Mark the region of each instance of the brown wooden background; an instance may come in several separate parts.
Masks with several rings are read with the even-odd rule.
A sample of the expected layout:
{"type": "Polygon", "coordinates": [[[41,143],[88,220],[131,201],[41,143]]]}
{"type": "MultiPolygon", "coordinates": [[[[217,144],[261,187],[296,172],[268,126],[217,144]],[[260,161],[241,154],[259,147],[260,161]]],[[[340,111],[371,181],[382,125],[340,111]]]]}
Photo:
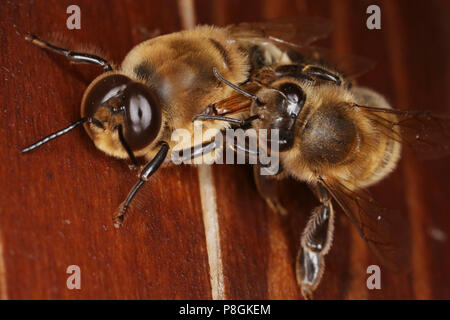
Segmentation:
{"type": "MultiPolygon", "coordinates": [[[[96,149],[83,130],[78,130],[27,155],[19,155],[20,149],[55,129],[61,128],[79,117],[79,105],[83,91],[100,70],[92,66],[71,66],[64,59],[39,50],[22,39],[30,31],[47,38],[56,35],[75,48],[85,45],[96,47],[117,63],[140,39],[136,26],[170,32],[181,29],[176,1],[119,0],[115,1],[24,1],[0,2],[0,139],[0,299],[211,299],[211,293],[197,169],[188,165],[160,170],[146,187],[149,196],[141,213],[130,215],[122,229],[114,230],[110,217],[135,181],[135,174],[129,172],[126,163],[109,158],[96,149]],[[82,30],[66,30],[66,7],[78,3],[82,12],[82,30]],[[82,274],[82,290],[66,289],[66,267],[73,264],[80,265],[82,274]]],[[[222,25],[302,14],[326,17],[334,23],[334,33],[324,44],[341,53],[353,53],[377,61],[377,67],[359,81],[381,92],[398,108],[418,108],[450,111],[450,2],[445,0],[398,1],[294,0],[255,1],[196,0],[197,22],[222,25]],[[366,28],[366,7],[377,3],[382,9],[382,30],[371,31],[366,28]]],[[[374,189],[378,199],[388,207],[398,208],[412,234],[412,268],[410,274],[394,274],[382,268],[382,291],[366,290],[367,266],[376,262],[347,219],[340,213],[337,220],[334,245],[327,258],[327,269],[315,297],[321,299],[450,298],[450,204],[448,192],[450,188],[449,159],[421,162],[407,156],[393,175],[374,189]]],[[[272,214],[255,192],[250,166],[213,166],[217,197],[226,299],[299,299],[300,295],[295,282],[293,265],[299,238],[310,209],[317,204],[307,188],[295,182],[290,182],[292,188],[287,200],[291,215],[283,219],[272,214]]]]}

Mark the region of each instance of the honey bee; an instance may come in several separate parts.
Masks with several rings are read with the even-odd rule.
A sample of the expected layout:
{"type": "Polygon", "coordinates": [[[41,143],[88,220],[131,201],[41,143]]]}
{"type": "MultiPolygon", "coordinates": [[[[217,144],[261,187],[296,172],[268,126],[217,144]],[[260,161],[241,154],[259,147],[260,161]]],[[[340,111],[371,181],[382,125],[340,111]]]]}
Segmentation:
{"type": "MultiPolygon", "coordinates": [[[[106,71],[94,80],[85,91],[81,104],[81,119],[22,150],[23,154],[82,125],[98,149],[109,155],[121,159],[129,159],[134,167],[138,166],[137,158],[142,157],[148,162],[140,169],[139,179],[114,215],[114,226],[120,226],[131,203],[140,188],[160,166],[169,164],[169,154],[174,151],[175,143],[170,139],[174,129],[194,130],[192,120],[207,120],[202,130],[215,129],[220,131],[232,126],[279,130],[278,153],[282,167],[271,179],[255,173],[257,188],[272,209],[281,212],[285,210],[269,185],[275,180],[290,176],[309,184],[321,203],[314,210],[302,236],[296,266],[298,282],[304,296],[310,298],[319,284],[324,271],[324,258],[331,246],[333,234],[334,204],[338,205],[355,225],[374,253],[387,264],[395,267],[400,259],[392,250],[393,239],[388,227],[389,216],[377,206],[365,189],[386,177],[397,165],[403,144],[427,148],[431,152],[448,154],[449,116],[429,112],[393,110],[382,96],[370,89],[353,85],[347,76],[315,58],[305,58],[296,54],[300,43],[302,47],[329,33],[329,27],[319,24],[302,21],[294,26],[290,24],[243,24],[220,28],[206,26],[153,38],[138,45],[129,52],[120,66],[116,67],[99,56],[66,50],[33,36],[28,38],[33,44],[66,56],[71,62],[96,64],[106,71]]],[[[205,140],[197,147],[191,140],[180,147],[184,150],[198,149],[203,154],[219,147],[214,140],[205,140]]],[[[188,153],[191,157],[198,156],[196,152],[188,153]]]]}
{"type": "MultiPolygon", "coordinates": [[[[272,209],[281,213],[285,212],[272,183],[289,176],[308,184],[321,204],[312,211],[301,238],[296,263],[297,280],[304,298],[312,298],[324,272],[325,258],[332,244],[336,204],[354,224],[369,247],[383,264],[398,271],[407,260],[396,246],[403,241],[401,232],[393,229],[391,212],[378,206],[365,188],[375,184],[384,178],[397,167],[403,144],[428,154],[444,156],[450,154],[450,115],[423,111],[393,110],[384,97],[373,90],[355,85],[342,73],[331,68],[319,61],[300,59],[290,64],[277,64],[257,70],[250,76],[249,82],[240,87],[225,79],[217,69],[215,73],[219,80],[236,90],[241,97],[231,97],[215,103],[213,108],[208,108],[194,119],[207,121],[218,119],[236,124],[236,120],[227,118],[236,113],[243,113],[250,123],[252,129],[279,130],[277,154],[280,160],[280,169],[271,176],[261,176],[258,169],[254,171],[257,189],[272,209]],[[237,109],[229,102],[247,98],[246,109],[240,103],[237,109]]],[[[246,145],[242,145],[241,149],[251,152],[246,145]]]]}
{"type": "MultiPolygon", "coordinates": [[[[194,29],[161,36],[140,43],[128,53],[120,66],[116,67],[101,57],[91,54],[71,51],[54,45],[35,36],[28,36],[27,39],[37,46],[65,56],[73,63],[87,63],[102,66],[105,72],[93,80],[84,93],[81,103],[81,119],[22,150],[22,153],[28,152],[82,125],[98,149],[113,157],[130,160],[134,169],[138,167],[137,157],[143,157],[147,162],[140,171],[139,179],[115,213],[114,222],[116,227],[120,226],[133,198],[141,187],[161,165],[169,163],[168,155],[175,146],[175,142],[171,140],[171,135],[175,129],[193,130],[192,118],[212,102],[222,100],[231,95],[232,89],[216,79],[213,73],[214,67],[232,82],[241,83],[247,81],[251,70],[285,60],[287,56],[275,45],[266,41],[269,36],[274,36],[289,29],[292,38],[301,38],[304,43],[311,42],[324,34],[326,30],[318,28],[307,36],[295,30],[307,30],[306,24],[300,24],[295,28],[285,25],[244,24],[224,28],[201,26],[194,29]]],[[[227,122],[213,121],[204,126],[203,131],[213,128],[219,130],[228,127],[227,122]]],[[[216,147],[213,141],[200,141],[200,152],[216,147]]],[[[177,148],[189,150],[193,148],[193,140],[177,144],[177,148]]],[[[191,158],[198,153],[192,152],[191,158]]]]}

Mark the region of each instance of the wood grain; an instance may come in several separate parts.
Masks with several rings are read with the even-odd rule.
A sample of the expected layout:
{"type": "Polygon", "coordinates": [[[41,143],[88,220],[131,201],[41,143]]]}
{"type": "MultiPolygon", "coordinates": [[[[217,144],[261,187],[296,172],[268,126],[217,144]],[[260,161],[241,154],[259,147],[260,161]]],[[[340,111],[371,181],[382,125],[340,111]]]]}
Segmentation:
{"type": "MultiPolygon", "coordinates": [[[[111,215],[136,180],[135,173],[129,171],[126,163],[108,157],[96,149],[83,130],[78,130],[26,155],[19,155],[21,148],[79,118],[79,105],[84,89],[101,70],[93,66],[71,65],[64,59],[42,51],[23,40],[29,31],[48,39],[55,39],[76,49],[94,47],[118,64],[130,48],[141,40],[138,28],[157,29],[164,33],[180,30],[177,1],[77,0],[82,12],[82,30],[69,31],[66,27],[66,9],[73,1],[21,1],[0,2],[0,105],[0,136],[4,142],[0,152],[0,269],[0,299],[212,299],[198,170],[190,165],[160,169],[145,187],[145,199],[141,210],[130,215],[121,229],[115,231],[111,222],[111,215]],[[74,264],[80,266],[82,274],[82,290],[68,290],[66,268],[74,264]]],[[[359,79],[360,83],[381,92],[398,108],[428,109],[450,112],[450,2],[443,0],[422,1],[290,0],[278,1],[196,0],[195,6],[198,23],[224,25],[237,22],[303,15],[321,16],[333,21],[334,31],[330,38],[320,43],[342,54],[355,54],[372,59],[378,65],[359,79]],[[382,30],[366,29],[366,7],[378,3],[382,12],[382,30]]],[[[397,209],[411,235],[412,256],[410,273],[398,274],[382,269],[382,290],[366,290],[366,267],[377,262],[344,215],[338,212],[334,245],[327,257],[325,275],[315,295],[316,299],[450,299],[450,279],[446,273],[450,268],[450,202],[447,194],[450,187],[449,159],[421,162],[406,154],[396,172],[372,190],[383,205],[397,209]]],[[[289,181],[283,200],[290,212],[288,217],[280,217],[272,213],[258,196],[252,178],[251,166],[214,165],[212,169],[216,193],[225,295],[227,299],[301,299],[295,282],[294,261],[301,233],[310,211],[317,203],[307,187],[295,181],[289,181]]]]}

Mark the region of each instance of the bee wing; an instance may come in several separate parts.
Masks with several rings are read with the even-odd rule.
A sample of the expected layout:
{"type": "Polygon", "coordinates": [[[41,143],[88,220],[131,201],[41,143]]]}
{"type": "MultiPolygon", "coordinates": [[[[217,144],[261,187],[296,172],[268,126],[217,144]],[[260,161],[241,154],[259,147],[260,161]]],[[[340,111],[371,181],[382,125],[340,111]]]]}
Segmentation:
{"type": "Polygon", "coordinates": [[[356,106],[361,110],[366,113],[367,117],[376,124],[375,126],[383,134],[394,140],[398,141],[412,149],[419,157],[426,159],[431,159],[450,155],[450,114],[419,110],[403,110],[387,109],[363,106],[356,106]]]}
{"type": "Polygon", "coordinates": [[[330,33],[332,28],[330,23],[326,20],[317,18],[311,18],[301,17],[303,18],[289,19],[283,19],[273,20],[269,22],[255,23],[240,23],[227,26],[227,28],[233,38],[242,39],[270,41],[287,45],[296,46],[306,46],[319,39],[327,37],[330,33]]]}
{"type": "Polygon", "coordinates": [[[354,79],[366,73],[375,67],[375,63],[370,59],[355,55],[345,54],[339,54],[329,49],[316,46],[311,46],[307,47],[301,47],[293,48],[296,52],[300,54],[300,60],[305,59],[307,64],[317,62],[322,65],[326,66],[331,69],[334,69],[341,73],[347,78],[354,79]]]}
{"type": "Polygon", "coordinates": [[[334,179],[324,177],[319,182],[325,187],[356,228],[371,250],[383,265],[394,271],[408,270],[410,253],[408,243],[407,221],[402,219],[398,212],[384,208],[378,205],[367,190],[350,188],[342,183],[334,179]]]}
{"type": "Polygon", "coordinates": [[[236,94],[238,95],[233,95],[227,98],[214,103],[213,105],[214,107],[212,111],[210,111],[211,109],[205,111],[204,114],[218,115],[223,116],[249,111],[252,101],[252,100],[246,97],[241,94],[236,94]]]}
{"type": "Polygon", "coordinates": [[[241,40],[246,40],[256,42],[271,42],[280,48],[284,48],[293,62],[312,63],[318,63],[339,71],[349,78],[355,78],[367,72],[373,68],[375,64],[370,60],[362,57],[351,55],[338,55],[337,53],[327,49],[315,46],[311,46],[312,43],[329,35],[332,29],[331,23],[327,20],[316,18],[303,18],[294,20],[277,20],[269,22],[259,23],[243,23],[232,25],[227,27],[232,37],[241,40]]]}

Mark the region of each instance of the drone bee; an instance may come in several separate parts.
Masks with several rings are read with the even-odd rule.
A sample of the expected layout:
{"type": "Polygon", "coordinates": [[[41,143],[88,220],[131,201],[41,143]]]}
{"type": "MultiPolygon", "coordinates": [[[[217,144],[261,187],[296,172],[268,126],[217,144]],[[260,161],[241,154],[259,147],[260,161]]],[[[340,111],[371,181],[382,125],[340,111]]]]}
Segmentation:
{"type": "MultiPolygon", "coordinates": [[[[279,130],[277,153],[281,169],[272,176],[260,176],[258,170],[254,171],[256,184],[260,193],[272,209],[281,213],[285,212],[272,185],[274,181],[290,176],[309,185],[320,203],[312,212],[301,238],[296,265],[297,281],[305,298],[312,298],[313,292],[319,284],[324,271],[324,257],[329,251],[332,243],[335,214],[334,204],[340,207],[355,226],[374,254],[387,266],[395,270],[401,268],[406,259],[396,249],[396,244],[400,242],[400,232],[392,230],[391,218],[387,209],[380,208],[365,189],[381,180],[394,170],[400,158],[402,145],[407,145],[430,154],[443,156],[450,154],[450,115],[423,111],[393,110],[384,97],[373,90],[355,85],[341,73],[317,61],[300,60],[295,63],[275,65],[258,70],[250,76],[249,82],[240,87],[227,80],[215,69],[216,78],[239,92],[236,96],[215,103],[213,108],[209,107],[194,119],[206,121],[218,119],[236,123],[230,116],[236,113],[244,113],[254,129],[279,130]],[[242,101],[236,109],[230,101],[248,100],[245,109],[242,101]]],[[[257,152],[244,145],[239,148],[251,153],[257,152]]]]}
{"type": "MultiPolygon", "coordinates": [[[[138,167],[137,158],[142,157],[148,162],[140,169],[139,179],[114,215],[114,226],[120,226],[133,199],[142,186],[161,165],[170,164],[168,154],[176,150],[170,138],[173,131],[181,128],[193,131],[192,119],[208,120],[202,128],[222,130],[232,125],[280,130],[279,154],[283,170],[273,177],[277,179],[290,175],[311,185],[322,204],[314,210],[302,238],[297,265],[298,280],[305,297],[310,297],[320,281],[324,268],[324,257],[331,246],[334,214],[332,198],[355,224],[363,237],[376,254],[385,259],[387,251],[384,245],[390,241],[384,222],[387,217],[373,206],[373,200],[361,189],[379,181],[394,169],[400,156],[401,144],[413,142],[432,147],[429,131],[417,130],[417,125],[408,131],[408,125],[415,121],[422,125],[448,129],[448,118],[430,113],[393,110],[383,98],[371,90],[353,86],[344,75],[314,60],[299,62],[294,50],[284,48],[292,44],[306,46],[329,33],[329,27],[321,23],[301,21],[297,24],[243,24],[220,28],[206,26],[154,38],[141,43],[129,52],[120,66],[115,67],[100,56],[66,50],[33,36],[27,37],[33,44],[65,56],[74,63],[88,63],[101,66],[105,71],[87,87],[81,102],[81,119],[22,150],[23,154],[82,125],[98,149],[116,158],[129,159],[134,167],[138,167]]],[[[278,198],[264,187],[272,180],[257,176],[257,188],[272,208],[282,210],[278,198]]],[[[186,150],[200,150],[186,153],[192,157],[209,152],[218,147],[215,141],[205,140],[198,147],[191,141],[180,147],[186,150]]]]}
{"type": "MultiPolygon", "coordinates": [[[[139,180],[129,193],[126,199],[119,207],[114,217],[114,225],[119,227],[133,198],[139,189],[162,164],[169,163],[167,155],[176,144],[171,139],[172,132],[176,129],[186,129],[193,132],[192,118],[213,101],[219,101],[231,95],[232,89],[216,79],[212,71],[214,67],[234,83],[242,83],[247,81],[251,70],[287,59],[282,50],[272,43],[266,42],[269,36],[276,39],[277,34],[290,32],[290,39],[297,38],[306,44],[326,34],[326,28],[317,28],[307,36],[304,31],[310,29],[307,25],[299,23],[295,28],[289,25],[269,24],[246,24],[221,28],[201,26],[194,29],[161,36],[140,43],[127,54],[120,67],[113,67],[107,60],[95,55],[71,51],[58,47],[35,36],[28,36],[27,40],[40,47],[65,56],[73,63],[87,63],[102,66],[105,72],[92,81],[84,93],[81,104],[81,119],[67,127],[48,136],[23,150],[23,154],[82,125],[98,149],[113,157],[130,160],[134,169],[138,167],[137,157],[143,157],[148,162],[140,171],[139,180]]],[[[229,125],[220,121],[213,121],[204,126],[204,130],[214,128],[220,130],[229,125]]],[[[214,141],[201,141],[198,151],[202,152],[216,148],[214,141]]],[[[188,150],[193,149],[193,140],[176,147],[188,150]]],[[[195,151],[188,154],[192,157],[198,155],[195,151]]]]}

